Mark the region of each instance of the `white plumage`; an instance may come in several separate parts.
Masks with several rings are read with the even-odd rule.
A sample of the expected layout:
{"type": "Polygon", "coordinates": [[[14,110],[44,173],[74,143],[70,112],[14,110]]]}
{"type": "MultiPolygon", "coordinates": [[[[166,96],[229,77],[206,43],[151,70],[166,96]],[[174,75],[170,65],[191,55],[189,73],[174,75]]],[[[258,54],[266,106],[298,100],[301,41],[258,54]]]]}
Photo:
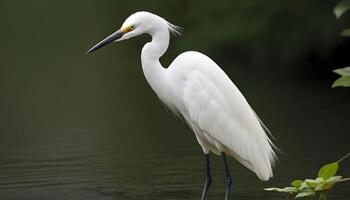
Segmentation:
{"type": "Polygon", "coordinates": [[[262,180],[267,180],[273,176],[272,168],[276,158],[274,147],[267,134],[268,130],[262,123],[251,108],[242,94],[230,79],[218,65],[207,56],[198,52],[190,51],[180,54],[171,64],[167,69],[160,64],[159,59],[165,52],[169,44],[170,32],[178,33],[178,27],[169,23],[164,19],[158,16],[148,12],[137,12],[129,17],[119,30],[92,48],[89,52],[93,51],[112,41],[118,41],[130,38],[145,33],[151,35],[153,41],[146,43],[142,50],[141,59],[143,71],[148,82],[160,99],[172,110],[183,117],[194,132],[198,141],[202,148],[205,154],[213,153],[218,155],[224,153],[235,158],[241,163],[256,174],[262,180]]]}
{"type": "Polygon", "coordinates": [[[165,101],[173,107],[179,108],[176,104],[180,101],[183,105],[179,111],[195,133],[198,141],[205,153],[212,152],[216,154],[223,152],[234,157],[245,166],[257,174],[260,179],[267,180],[272,176],[272,167],[275,158],[275,154],[271,146],[271,142],[255,114],[241,93],[225,73],[209,58],[201,53],[190,51],[182,54],[177,57],[167,70],[169,78],[174,83],[173,88],[167,91],[179,91],[173,96],[176,96],[176,102],[173,102],[174,98],[165,101]]]}

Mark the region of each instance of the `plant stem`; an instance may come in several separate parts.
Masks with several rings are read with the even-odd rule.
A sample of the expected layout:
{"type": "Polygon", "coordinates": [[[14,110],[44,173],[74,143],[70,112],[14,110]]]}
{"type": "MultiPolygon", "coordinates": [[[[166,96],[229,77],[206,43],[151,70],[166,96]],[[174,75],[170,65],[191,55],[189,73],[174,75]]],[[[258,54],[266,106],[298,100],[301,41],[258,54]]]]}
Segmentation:
{"type": "Polygon", "coordinates": [[[338,163],[342,161],[348,157],[349,155],[350,157],[350,153],[348,153],[348,154],[344,156],[337,161],[338,163]]]}
{"type": "Polygon", "coordinates": [[[338,181],[339,182],[350,181],[350,178],[344,178],[338,181]]]}
{"type": "Polygon", "coordinates": [[[322,200],[322,196],[323,192],[322,190],[318,197],[318,200],[322,200]]]}
{"type": "Polygon", "coordinates": [[[319,199],[317,200],[327,200],[327,192],[326,191],[322,191],[319,196],[319,199]]]}
{"type": "Polygon", "coordinates": [[[324,194],[324,200],[327,200],[327,197],[328,193],[326,191],[324,194]]]}

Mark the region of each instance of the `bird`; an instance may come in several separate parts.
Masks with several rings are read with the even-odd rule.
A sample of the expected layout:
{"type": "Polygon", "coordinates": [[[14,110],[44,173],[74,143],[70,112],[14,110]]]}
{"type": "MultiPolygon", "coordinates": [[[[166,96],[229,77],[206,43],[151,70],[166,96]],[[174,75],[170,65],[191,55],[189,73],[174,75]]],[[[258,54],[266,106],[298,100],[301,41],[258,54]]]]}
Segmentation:
{"type": "Polygon", "coordinates": [[[141,52],[141,63],[143,72],[147,81],[160,100],[165,104],[168,109],[184,120],[193,132],[204,154],[205,172],[205,180],[200,200],[205,200],[212,181],[210,166],[210,154],[221,156],[224,164],[225,180],[225,200],[229,200],[232,181],[226,156],[232,157],[256,174],[259,179],[266,181],[273,177],[273,169],[277,160],[277,146],[271,141],[273,136],[256,114],[240,91],[228,76],[211,58],[197,51],[186,51],[177,56],[167,68],[162,66],[160,59],[165,53],[169,45],[171,34],[180,35],[182,28],[153,13],[145,11],[138,11],[129,16],[124,22],[120,28],[88,50],[87,54],[93,52],[110,43],[117,42],[145,34],[151,35],[152,40],[144,45],[141,52]]]}

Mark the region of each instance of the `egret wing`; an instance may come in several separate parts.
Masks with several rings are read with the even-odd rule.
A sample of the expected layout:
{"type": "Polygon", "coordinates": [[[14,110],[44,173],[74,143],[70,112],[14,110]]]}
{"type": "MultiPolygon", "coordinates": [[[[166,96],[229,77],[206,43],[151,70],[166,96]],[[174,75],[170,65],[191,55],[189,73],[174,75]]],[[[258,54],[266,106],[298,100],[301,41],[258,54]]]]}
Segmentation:
{"type": "Polygon", "coordinates": [[[183,96],[184,104],[187,109],[189,121],[199,127],[209,142],[214,144],[220,151],[228,152],[244,165],[257,174],[260,179],[267,180],[272,176],[272,167],[275,158],[275,154],[271,146],[272,144],[265,132],[259,120],[241,93],[225,73],[209,58],[202,54],[192,57],[192,60],[199,61],[187,70],[186,80],[183,85],[183,96]]]}

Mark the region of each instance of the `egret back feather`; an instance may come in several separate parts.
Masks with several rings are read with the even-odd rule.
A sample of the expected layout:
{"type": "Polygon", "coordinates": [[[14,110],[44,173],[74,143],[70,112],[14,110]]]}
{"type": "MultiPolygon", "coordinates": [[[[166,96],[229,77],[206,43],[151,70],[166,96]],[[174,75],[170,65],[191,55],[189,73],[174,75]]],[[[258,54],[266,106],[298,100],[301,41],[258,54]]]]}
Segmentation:
{"type": "Polygon", "coordinates": [[[217,64],[209,58],[201,53],[190,51],[179,55],[169,67],[169,78],[173,78],[172,82],[177,84],[175,91],[181,87],[178,99],[182,100],[184,108],[179,110],[195,133],[202,147],[204,152],[212,151],[213,153],[224,152],[234,157],[245,166],[257,174],[260,179],[267,180],[273,176],[272,167],[276,159],[276,155],[272,147],[273,144],[265,132],[259,120],[239,90],[217,64]]]}

